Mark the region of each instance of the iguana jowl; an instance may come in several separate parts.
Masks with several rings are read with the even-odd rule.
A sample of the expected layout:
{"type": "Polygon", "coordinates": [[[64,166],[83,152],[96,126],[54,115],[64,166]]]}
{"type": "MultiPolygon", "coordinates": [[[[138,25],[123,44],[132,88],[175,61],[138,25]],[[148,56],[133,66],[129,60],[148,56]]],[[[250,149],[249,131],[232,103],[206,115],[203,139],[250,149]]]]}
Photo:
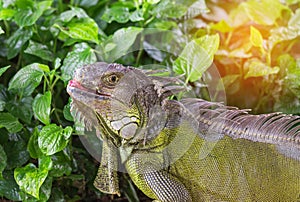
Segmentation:
{"type": "Polygon", "coordinates": [[[80,113],[89,127],[93,126],[100,131],[103,144],[102,159],[94,185],[102,191],[113,194],[119,194],[117,171],[119,161],[125,164],[126,169],[136,186],[151,198],[161,201],[272,201],[299,201],[300,189],[300,118],[296,116],[285,115],[278,113],[262,115],[249,115],[247,111],[225,106],[219,103],[208,102],[200,99],[191,98],[178,101],[167,99],[170,95],[182,90],[176,79],[152,76],[149,72],[116,64],[96,63],[77,70],[74,79],[70,81],[67,90],[73,100],[72,107],[80,113]]]}

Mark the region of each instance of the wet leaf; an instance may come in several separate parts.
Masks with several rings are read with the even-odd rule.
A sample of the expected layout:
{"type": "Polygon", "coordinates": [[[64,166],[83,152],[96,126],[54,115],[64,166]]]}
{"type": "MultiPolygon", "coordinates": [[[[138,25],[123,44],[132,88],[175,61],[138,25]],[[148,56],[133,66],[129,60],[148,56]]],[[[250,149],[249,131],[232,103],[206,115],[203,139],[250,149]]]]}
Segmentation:
{"type": "Polygon", "coordinates": [[[271,67],[262,62],[258,60],[250,60],[245,63],[244,68],[246,73],[244,77],[246,79],[252,77],[259,77],[268,75],[273,74],[275,74],[279,72],[280,68],[276,66],[277,67],[271,67]]]}
{"type": "Polygon", "coordinates": [[[288,10],[288,8],[282,4],[277,0],[264,0],[260,1],[250,0],[246,2],[245,2],[240,5],[244,10],[249,18],[251,20],[258,24],[265,25],[273,25],[277,19],[281,17],[283,9],[284,10],[288,10]]]}
{"type": "Polygon", "coordinates": [[[73,51],[69,52],[64,60],[63,64],[61,68],[62,72],[62,78],[64,81],[68,81],[69,80],[73,77],[73,73],[74,73],[76,69],[82,67],[82,66],[87,64],[91,64],[97,61],[96,55],[91,47],[85,43],[79,43],[74,46],[73,51]]]}
{"type": "Polygon", "coordinates": [[[140,10],[136,10],[130,14],[130,18],[129,16],[130,21],[134,22],[143,21],[144,19],[143,15],[143,11],[141,8],[140,10]]]}
{"type": "Polygon", "coordinates": [[[290,19],[288,23],[288,27],[296,29],[298,29],[299,31],[300,27],[300,8],[298,8],[290,19]]]}
{"type": "Polygon", "coordinates": [[[48,171],[44,170],[39,170],[34,164],[30,163],[24,167],[18,168],[15,169],[14,173],[14,177],[21,190],[22,190],[38,199],[39,199],[39,194],[40,188],[44,182],[48,174],[48,171]]]}
{"type": "Polygon", "coordinates": [[[51,155],[56,153],[64,149],[67,145],[70,139],[70,137],[72,133],[72,128],[68,126],[64,129],[54,124],[50,124],[52,125],[44,126],[39,135],[38,140],[38,144],[42,152],[46,155],[51,155]]]}
{"type": "Polygon", "coordinates": [[[38,145],[38,140],[39,132],[37,128],[34,128],[33,132],[29,140],[27,147],[27,149],[31,157],[31,158],[35,158],[36,159],[42,156],[43,154],[40,149],[38,145]]]}
{"type": "Polygon", "coordinates": [[[108,8],[105,12],[102,17],[102,21],[103,20],[109,23],[115,21],[119,23],[125,23],[129,21],[130,17],[131,16],[128,8],[126,7],[111,7],[113,8],[108,8]]]}
{"type": "Polygon", "coordinates": [[[13,172],[11,171],[5,171],[7,172],[3,172],[3,179],[0,179],[0,196],[2,196],[6,198],[7,199],[15,201],[21,201],[21,197],[19,192],[20,192],[19,188],[14,179],[13,172]]]}
{"type": "Polygon", "coordinates": [[[50,118],[51,102],[52,96],[50,91],[46,91],[44,95],[40,94],[37,95],[34,99],[32,106],[33,112],[35,117],[39,120],[46,125],[49,125],[50,123],[50,118]]]}
{"type": "Polygon", "coordinates": [[[222,92],[224,89],[225,87],[227,94],[232,95],[239,91],[240,89],[240,84],[238,80],[241,76],[239,75],[233,74],[231,75],[227,75],[223,77],[219,81],[218,85],[217,86],[217,90],[222,92]]]}
{"type": "Polygon", "coordinates": [[[61,13],[58,18],[57,21],[65,22],[69,22],[76,16],[78,18],[87,18],[89,17],[83,9],[78,7],[72,7],[71,5],[71,10],[68,10],[61,13]]]}
{"type": "Polygon", "coordinates": [[[3,145],[6,154],[9,154],[9,158],[7,160],[7,169],[11,169],[17,167],[19,167],[23,165],[28,161],[30,157],[28,152],[26,143],[22,138],[18,137],[15,140],[7,142],[5,145],[3,145]]]}
{"type": "Polygon", "coordinates": [[[31,122],[33,114],[32,108],[32,104],[33,98],[30,96],[26,97],[21,98],[23,99],[16,100],[18,99],[13,99],[6,102],[5,107],[6,110],[16,117],[29,124],[31,122]]]}
{"type": "MultiPolygon", "coordinates": [[[[36,4],[35,2],[33,6],[28,6],[27,4],[23,5],[18,5],[20,9],[15,13],[14,18],[16,23],[21,27],[29,26],[32,25],[40,18],[44,11],[51,7],[52,1],[42,1],[37,3],[36,4]]],[[[23,1],[19,1],[17,2],[21,2],[23,1]]]]}
{"type": "Polygon", "coordinates": [[[300,17],[300,9],[297,9],[295,13],[290,19],[288,23],[288,26],[286,27],[280,26],[282,27],[277,27],[273,28],[270,32],[271,34],[269,38],[269,43],[271,48],[272,48],[277,44],[284,41],[291,40],[292,40],[298,37],[300,32],[300,25],[299,21],[300,17]]]}
{"type": "Polygon", "coordinates": [[[14,92],[16,92],[22,95],[30,95],[33,91],[40,83],[44,74],[40,66],[44,66],[41,64],[37,63],[33,63],[19,70],[10,81],[8,90],[10,90],[14,92]]]}
{"type": "Polygon", "coordinates": [[[20,51],[25,43],[32,37],[33,33],[31,30],[29,30],[19,29],[10,36],[10,37],[7,41],[7,45],[8,49],[7,58],[10,59],[14,58],[20,51]]]}
{"type": "Polygon", "coordinates": [[[2,146],[0,144],[0,180],[3,179],[2,173],[5,168],[6,168],[7,162],[7,157],[5,152],[2,146]]]}
{"type": "Polygon", "coordinates": [[[63,114],[66,120],[70,121],[74,121],[73,117],[70,111],[70,109],[71,97],[68,102],[64,107],[63,112],[63,114]]]}
{"type": "Polygon", "coordinates": [[[59,152],[51,156],[52,162],[53,162],[53,166],[50,172],[50,175],[54,177],[60,177],[64,175],[70,175],[72,170],[72,165],[70,160],[68,156],[63,152],[59,152]]]}
{"type": "Polygon", "coordinates": [[[34,55],[44,60],[52,62],[53,60],[53,55],[51,51],[49,50],[47,46],[40,43],[34,42],[35,41],[30,41],[28,46],[26,50],[24,52],[28,54],[34,55]]]}
{"type": "Polygon", "coordinates": [[[0,128],[4,127],[11,133],[17,132],[21,130],[22,128],[22,124],[20,124],[20,123],[17,118],[16,118],[12,115],[9,113],[0,113],[0,128]]]}
{"type": "Polygon", "coordinates": [[[49,201],[52,202],[64,202],[66,201],[64,195],[63,191],[59,188],[58,187],[54,187],[52,192],[51,195],[51,196],[49,201]]]}
{"type": "Polygon", "coordinates": [[[62,32],[68,36],[73,39],[88,41],[95,42],[93,43],[98,43],[98,26],[94,20],[90,18],[83,18],[77,19],[73,18],[72,21],[65,26],[56,25],[61,31],[62,32]]]}
{"type": "Polygon", "coordinates": [[[197,80],[202,76],[203,72],[207,70],[208,67],[212,64],[214,55],[219,47],[219,35],[210,35],[212,36],[207,35],[198,39],[196,39],[188,43],[178,58],[174,61],[174,71],[178,74],[185,74],[187,81],[193,82],[197,80]]]}
{"type": "Polygon", "coordinates": [[[229,32],[233,30],[233,28],[229,26],[227,22],[224,20],[220,20],[222,21],[217,22],[219,23],[213,24],[210,26],[213,30],[219,31],[225,33],[229,32]]]}
{"type": "Polygon", "coordinates": [[[113,49],[107,52],[106,53],[108,57],[106,59],[107,62],[111,62],[115,61],[127,53],[136,39],[137,35],[141,33],[143,29],[142,28],[134,27],[129,27],[127,28],[122,28],[115,32],[112,37],[111,41],[107,41],[107,45],[108,44],[112,43],[116,45],[115,46],[113,49]]]}
{"type": "Polygon", "coordinates": [[[13,9],[5,8],[3,9],[1,9],[0,12],[0,20],[9,20],[14,16],[17,11],[13,9]]]}
{"type": "Polygon", "coordinates": [[[255,27],[251,26],[250,29],[250,40],[253,46],[263,48],[263,38],[260,32],[255,27]]]}
{"type": "Polygon", "coordinates": [[[0,77],[10,66],[11,65],[4,67],[0,68],[0,77]]]}
{"type": "Polygon", "coordinates": [[[185,15],[188,9],[188,5],[185,3],[186,4],[177,3],[176,1],[168,0],[161,0],[159,4],[152,10],[153,14],[160,18],[179,18],[185,15]]]}

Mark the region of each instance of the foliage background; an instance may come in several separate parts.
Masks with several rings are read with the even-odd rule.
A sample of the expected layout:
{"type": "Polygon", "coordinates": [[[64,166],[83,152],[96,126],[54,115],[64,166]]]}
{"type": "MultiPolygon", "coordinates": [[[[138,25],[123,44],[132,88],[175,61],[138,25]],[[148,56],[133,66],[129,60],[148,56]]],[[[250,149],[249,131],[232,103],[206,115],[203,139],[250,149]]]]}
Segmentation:
{"type": "Polygon", "coordinates": [[[88,201],[92,200],[105,201],[150,201],[137,190],[126,175],[121,175],[121,198],[106,195],[96,190],[92,184],[96,173],[97,163],[88,153],[82,145],[75,130],[74,121],[70,113],[69,100],[65,88],[75,69],[98,60],[115,61],[128,65],[139,66],[149,64],[163,64],[171,74],[184,74],[185,83],[191,87],[194,96],[209,99],[206,88],[202,83],[201,77],[213,61],[222,77],[216,87],[216,95],[223,90],[221,83],[225,86],[228,104],[253,109],[253,113],[262,113],[274,111],[281,111],[285,113],[300,114],[300,64],[299,53],[300,17],[299,0],[247,0],[210,1],[198,0],[135,0],[123,1],[51,0],[47,1],[31,0],[1,0],[0,5],[0,162],[0,200],[27,201],[88,201]],[[157,41],[147,41],[147,35],[142,35],[143,31],[153,27],[162,37],[157,41]],[[139,49],[122,56],[138,40],[139,49]],[[199,51],[199,47],[206,52],[203,57],[199,51]],[[167,34],[161,34],[168,30],[167,34]]]}

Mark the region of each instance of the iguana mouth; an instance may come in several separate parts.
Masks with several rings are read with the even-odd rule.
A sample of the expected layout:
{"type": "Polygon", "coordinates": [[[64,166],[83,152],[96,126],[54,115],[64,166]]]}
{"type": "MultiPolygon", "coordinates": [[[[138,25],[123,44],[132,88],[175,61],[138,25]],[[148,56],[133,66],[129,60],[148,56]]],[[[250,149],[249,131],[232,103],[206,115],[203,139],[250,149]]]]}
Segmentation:
{"type": "MultiPolygon", "coordinates": [[[[76,97],[78,98],[72,101],[76,101],[76,105],[84,103],[81,99],[85,99],[88,97],[93,98],[91,99],[95,98],[99,100],[107,100],[111,98],[111,95],[100,93],[96,91],[98,90],[92,90],[81,85],[79,81],[74,80],[70,80],[68,85],[67,90],[70,95],[75,94],[79,94],[81,95],[76,97]]],[[[102,127],[105,132],[103,133],[108,135],[107,138],[110,138],[113,143],[116,147],[120,147],[120,141],[116,131],[111,127],[111,121],[108,119],[104,117],[99,113],[96,112],[96,119],[100,122],[102,127]]],[[[83,106],[79,107],[76,108],[83,108],[83,106]]],[[[84,123],[88,123],[88,121],[84,123]]]]}
{"type": "Polygon", "coordinates": [[[72,88],[75,89],[80,90],[78,91],[84,92],[88,94],[90,93],[95,94],[99,96],[101,97],[99,98],[106,99],[107,99],[112,96],[109,94],[103,93],[99,90],[98,89],[94,90],[89,89],[81,85],[81,83],[75,80],[70,80],[67,88],[68,92],[72,92],[72,88]]]}

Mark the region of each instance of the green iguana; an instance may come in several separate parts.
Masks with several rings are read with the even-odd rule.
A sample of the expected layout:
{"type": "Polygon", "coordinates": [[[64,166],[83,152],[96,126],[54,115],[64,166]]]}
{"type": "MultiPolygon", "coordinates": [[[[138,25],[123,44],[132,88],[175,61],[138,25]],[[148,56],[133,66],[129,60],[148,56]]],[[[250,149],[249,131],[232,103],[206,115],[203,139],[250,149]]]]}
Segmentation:
{"type": "Polygon", "coordinates": [[[171,100],[170,96],[183,90],[177,78],[167,78],[155,76],[149,71],[136,69],[132,67],[125,67],[119,64],[108,64],[101,62],[86,66],[76,71],[73,79],[69,83],[67,90],[72,98],[72,108],[77,111],[89,127],[93,126],[100,131],[103,142],[102,157],[98,173],[94,184],[100,191],[112,194],[119,194],[119,189],[117,172],[120,164],[124,164],[126,169],[136,186],[152,199],[165,202],[210,201],[300,201],[300,117],[276,113],[260,115],[250,115],[247,110],[241,110],[221,104],[194,98],[182,99],[181,101],[171,100]]]}

